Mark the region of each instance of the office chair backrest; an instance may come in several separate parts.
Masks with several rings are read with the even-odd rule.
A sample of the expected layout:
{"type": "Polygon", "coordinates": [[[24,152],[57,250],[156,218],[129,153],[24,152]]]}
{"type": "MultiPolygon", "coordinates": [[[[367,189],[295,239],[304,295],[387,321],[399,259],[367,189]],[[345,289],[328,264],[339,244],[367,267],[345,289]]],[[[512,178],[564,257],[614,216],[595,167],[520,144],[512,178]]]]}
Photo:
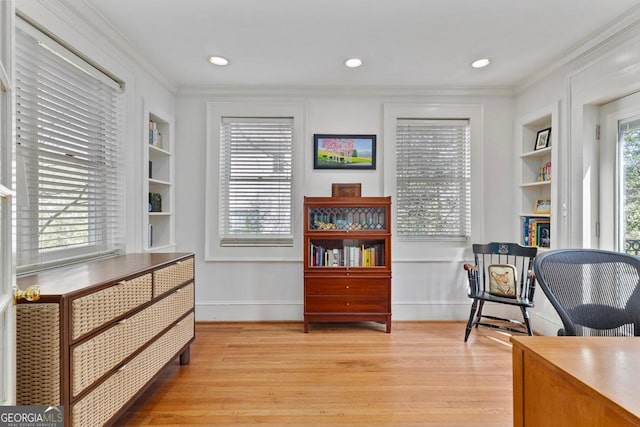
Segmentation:
{"type": "Polygon", "coordinates": [[[592,249],[557,249],[539,255],[534,261],[534,270],[538,283],[558,313],[563,323],[563,329],[558,329],[558,335],[640,335],[640,257],[617,252],[592,249]]]}

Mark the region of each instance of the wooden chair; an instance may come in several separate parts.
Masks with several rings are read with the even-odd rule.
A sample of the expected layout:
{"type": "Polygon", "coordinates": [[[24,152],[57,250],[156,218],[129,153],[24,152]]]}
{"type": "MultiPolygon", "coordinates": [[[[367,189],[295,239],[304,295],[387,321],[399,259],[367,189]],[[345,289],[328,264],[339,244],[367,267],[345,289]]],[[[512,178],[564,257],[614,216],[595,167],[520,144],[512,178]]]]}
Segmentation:
{"type": "Polygon", "coordinates": [[[633,336],[640,336],[640,257],[623,253],[594,249],[557,249],[545,253],[536,258],[534,265],[535,274],[544,292],[559,315],[564,327],[558,330],[558,335],[633,336]]]}
{"type": "Polygon", "coordinates": [[[537,248],[522,246],[516,243],[501,243],[494,242],[487,244],[472,244],[475,265],[465,264],[464,268],[468,277],[468,297],[473,300],[464,338],[466,342],[473,327],[484,326],[518,333],[533,334],[527,309],[534,306],[533,299],[535,287],[535,277],[533,273],[533,262],[537,254],[537,248]],[[493,315],[482,314],[486,302],[518,307],[522,315],[522,321],[493,315]]]}

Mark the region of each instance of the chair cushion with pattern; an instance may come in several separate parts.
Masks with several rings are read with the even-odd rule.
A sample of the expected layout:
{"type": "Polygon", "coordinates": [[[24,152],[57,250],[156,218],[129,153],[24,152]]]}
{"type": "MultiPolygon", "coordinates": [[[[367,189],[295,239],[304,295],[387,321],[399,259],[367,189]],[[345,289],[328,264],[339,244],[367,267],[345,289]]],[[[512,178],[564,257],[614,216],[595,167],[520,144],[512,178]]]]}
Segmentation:
{"type": "Polygon", "coordinates": [[[503,297],[516,298],[517,286],[517,272],[515,266],[508,264],[493,264],[488,266],[489,284],[489,292],[490,294],[503,297]]]}

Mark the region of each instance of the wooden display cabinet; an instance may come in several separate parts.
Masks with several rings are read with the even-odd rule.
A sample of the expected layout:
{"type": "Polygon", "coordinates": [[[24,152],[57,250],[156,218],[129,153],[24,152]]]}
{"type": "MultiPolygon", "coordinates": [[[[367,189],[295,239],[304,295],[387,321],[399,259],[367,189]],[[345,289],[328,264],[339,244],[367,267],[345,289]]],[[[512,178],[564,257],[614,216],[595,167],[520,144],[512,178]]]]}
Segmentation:
{"type": "Polygon", "coordinates": [[[390,229],[391,197],[304,197],[304,331],[308,332],[309,322],[347,322],[374,321],[386,324],[386,332],[391,333],[391,233],[390,229]]]}

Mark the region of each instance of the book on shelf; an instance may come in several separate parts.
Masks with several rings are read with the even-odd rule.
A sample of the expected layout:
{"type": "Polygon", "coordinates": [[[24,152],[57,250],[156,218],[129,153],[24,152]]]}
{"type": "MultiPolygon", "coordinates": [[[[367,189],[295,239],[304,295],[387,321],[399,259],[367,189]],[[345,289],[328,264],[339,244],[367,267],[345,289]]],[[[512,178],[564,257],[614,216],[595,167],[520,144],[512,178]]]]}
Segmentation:
{"type": "Polygon", "coordinates": [[[549,161],[550,162],[543,163],[539,170],[537,177],[537,181],[540,182],[551,181],[551,162],[549,161]]]}
{"type": "Polygon", "coordinates": [[[150,192],[149,195],[149,212],[162,212],[162,195],[158,193],[154,193],[150,192]]]}
{"type": "Polygon", "coordinates": [[[522,219],[522,242],[524,246],[546,247],[546,248],[550,247],[551,239],[551,235],[550,218],[543,218],[528,216],[524,216],[522,219]]]}
{"type": "Polygon", "coordinates": [[[162,135],[158,128],[157,124],[155,121],[149,120],[149,144],[158,148],[162,148],[162,135]]]}
{"type": "Polygon", "coordinates": [[[345,245],[339,248],[332,247],[328,248],[324,246],[311,243],[310,248],[310,266],[317,267],[367,267],[384,266],[384,245],[381,243],[356,245],[345,245]]]}

